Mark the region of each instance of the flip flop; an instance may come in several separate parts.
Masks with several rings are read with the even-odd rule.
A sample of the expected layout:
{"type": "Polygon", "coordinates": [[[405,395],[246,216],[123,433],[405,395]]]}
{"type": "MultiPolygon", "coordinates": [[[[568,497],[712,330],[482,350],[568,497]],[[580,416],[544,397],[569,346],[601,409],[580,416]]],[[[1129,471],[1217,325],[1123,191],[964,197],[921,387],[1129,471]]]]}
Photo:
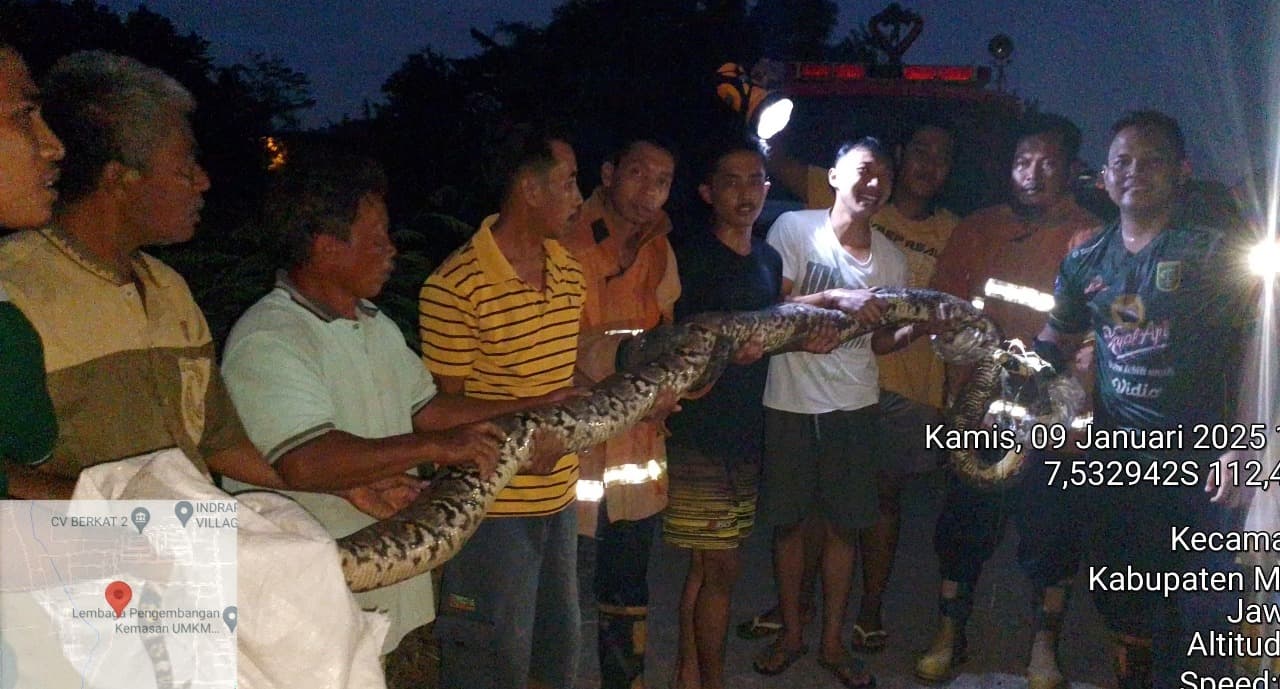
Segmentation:
{"type": "Polygon", "coordinates": [[[750,620],[740,623],[736,628],[737,637],[747,640],[754,640],[764,638],[779,633],[782,629],[782,623],[764,619],[770,613],[762,613],[755,616],[750,620]]]}
{"type": "Polygon", "coordinates": [[[887,645],[888,633],[882,629],[867,631],[856,623],[851,630],[851,647],[855,652],[864,653],[877,653],[884,650],[887,645]]]}
{"type": "Polygon", "coordinates": [[[780,641],[773,641],[764,650],[753,659],[752,666],[757,673],[768,676],[772,676],[780,674],[786,670],[800,658],[804,656],[809,650],[807,645],[803,645],[797,649],[789,651],[783,648],[780,641]]]}
{"type": "Polygon", "coordinates": [[[829,671],[846,689],[873,689],[876,685],[876,679],[874,675],[867,674],[868,680],[864,682],[855,681],[858,675],[866,673],[865,663],[858,659],[846,656],[835,662],[827,661],[819,655],[818,664],[823,668],[829,671]]]}

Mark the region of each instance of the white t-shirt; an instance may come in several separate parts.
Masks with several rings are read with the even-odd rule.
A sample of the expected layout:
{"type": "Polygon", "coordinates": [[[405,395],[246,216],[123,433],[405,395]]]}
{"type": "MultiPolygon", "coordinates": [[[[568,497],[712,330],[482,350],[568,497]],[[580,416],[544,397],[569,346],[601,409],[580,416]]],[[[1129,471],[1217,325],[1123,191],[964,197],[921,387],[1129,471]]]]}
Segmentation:
{"type": "MultiPolygon", "coordinates": [[[[879,231],[871,231],[871,255],[866,262],[859,261],[841,246],[830,223],[829,210],[790,211],[781,215],[770,229],[767,240],[782,256],[784,278],[793,283],[791,296],[802,296],[834,288],[867,288],[879,286],[904,286],[907,280],[906,261],[900,250],[879,231]]],[[[877,364],[870,347],[871,336],[867,334],[845,343],[829,354],[819,355],[799,351],[771,357],[763,402],[766,407],[795,413],[816,414],[839,410],[856,410],[878,402],[879,388],[877,364]]]]}

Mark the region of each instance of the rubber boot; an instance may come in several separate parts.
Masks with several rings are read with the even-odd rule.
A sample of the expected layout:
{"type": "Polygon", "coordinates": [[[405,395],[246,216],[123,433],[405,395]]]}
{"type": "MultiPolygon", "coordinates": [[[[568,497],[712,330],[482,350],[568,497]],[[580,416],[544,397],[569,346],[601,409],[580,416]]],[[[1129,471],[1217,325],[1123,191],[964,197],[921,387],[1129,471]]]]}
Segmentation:
{"type": "Polygon", "coordinates": [[[644,662],[646,639],[647,607],[625,607],[600,605],[598,613],[598,652],[602,689],[644,689],[644,662]]]}
{"type": "Polygon", "coordinates": [[[938,631],[930,647],[917,662],[915,669],[916,678],[929,682],[942,682],[950,680],[954,675],[956,667],[967,661],[967,640],[965,632],[965,626],[972,610],[972,587],[960,583],[954,598],[940,597],[939,602],[941,617],[938,631]]]}
{"type": "Polygon", "coordinates": [[[1153,685],[1153,658],[1150,640],[1122,635],[1118,635],[1115,651],[1114,667],[1119,689],[1151,689],[1153,685]]]}
{"type": "Polygon", "coordinates": [[[1027,671],[1028,689],[1063,689],[1067,686],[1057,660],[1057,647],[1062,625],[1062,619],[1070,593],[1069,584],[1063,583],[1056,586],[1045,587],[1037,592],[1034,604],[1034,614],[1038,621],[1037,630],[1031,651],[1031,656],[1027,671]]]}

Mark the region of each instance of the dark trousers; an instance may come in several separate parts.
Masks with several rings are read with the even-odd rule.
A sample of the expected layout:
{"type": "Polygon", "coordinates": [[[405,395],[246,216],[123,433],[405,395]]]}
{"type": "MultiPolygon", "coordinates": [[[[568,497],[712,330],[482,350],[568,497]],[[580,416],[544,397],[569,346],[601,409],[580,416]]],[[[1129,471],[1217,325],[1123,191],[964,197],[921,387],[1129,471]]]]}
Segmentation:
{"type": "MultiPolygon", "coordinates": [[[[1129,487],[1110,486],[1090,489],[1088,547],[1107,572],[1179,573],[1184,572],[1238,572],[1233,553],[1173,551],[1171,537],[1171,527],[1188,526],[1193,531],[1226,533],[1240,528],[1239,512],[1210,503],[1201,486],[1143,486],[1129,487]]],[[[1227,632],[1232,628],[1225,618],[1236,608],[1241,592],[1177,591],[1167,596],[1151,591],[1118,591],[1094,588],[1093,597],[1110,630],[1131,636],[1151,639],[1154,687],[1180,687],[1179,674],[1191,670],[1203,677],[1231,677],[1231,659],[1187,653],[1195,633],[1227,632]]]]}
{"type": "Polygon", "coordinates": [[[603,689],[629,689],[636,679],[644,675],[644,638],[649,596],[647,578],[650,552],[659,519],[659,514],[634,521],[629,520],[609,521],[606,506],[602,500],[599,514],[594,585],[599,612],[598,652],[603,689]]]}
{"type": "Polygon", "coordinates": [[[444,566],[436,631],[441,643],[441,682],[444,689],[526,689],[531,678],[556,689],[572,689],[575,685],[581,634],[577,568],[577,512],[571,507],[549,516],[486,518],[460,552],[444,566]]]}
{"type": "Polygon", "coordinates": [[[943,579],[974,586],[983,566],[998,546],[1007,523],[1012,517],[1020,533],[1018,563],[1037,591],[1073,577],[1080,563],[1083,538],[1080,517],[1082,496],[1047,485],[1052,469],[1044,464],[1045,455],[1032,453],[1025,473],[1015,485],[1003,491],[991,492],[977,490],[954,476],[950,476],[943,509],[936,524],[934,545],[943,579]]]}

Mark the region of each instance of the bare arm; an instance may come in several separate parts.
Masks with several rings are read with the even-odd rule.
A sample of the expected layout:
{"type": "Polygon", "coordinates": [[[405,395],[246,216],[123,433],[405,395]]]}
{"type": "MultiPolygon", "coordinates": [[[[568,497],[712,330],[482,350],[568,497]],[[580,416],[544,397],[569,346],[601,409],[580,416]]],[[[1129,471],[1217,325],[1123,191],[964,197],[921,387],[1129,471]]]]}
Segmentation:
{"type": "Polygon", "coordinates": [[[878,323],[883,314],[884,301],[869,289],[835,288],[807,295],[793,296],[794,282],[784,277],[782,283],[782,299],[786,301],[842,311],[852,316],[860,323],[867,325],[878,323]]]}
{"type": "Polygon", "coordinates": [[[11,463],[5,468],[8,476],[10,495],[15,498],[34,500],[69,500],[74,490],[76,481],[44,472],[32,467],[11,463]]]}
{"type": "Polygon", "coordinates": [[[286,483],[277,472],[265,459],[247,437],[235,444],[212,454],[206,458],[206,464],[211,471],[246,483],[269,488],[287,488],[286,483]]]}
{"type": "Polygon", "coordinates": [[[430,462],[446,465],[475,464],[484,472],[492,471],[497,459],[498,447],[503,435],[490,423],[464,425],[444,431],[412,433],[377,439],[362,438],[342,431],[332,430],[290,451],[279,458],[276,465],[288,488],[316,492],[334,492],[363,486],[399,475],[420,464],[430,462]]]}
{"type": "MultiPolygon", "coordinates": [[[[447,425],[449,421],[461,418],[491,418],[504,414],[519,412],[589,394],[589,389],[575,386],[562,388],[537,397],[508,400],[486,400],[467,397],[462,394],[465,379],[458,377],[438,376],[436,382],[444,407],[430,411],[436,400],[424,407],[414,419],[415,428],[431,428],[438,424],[447,425]]],[[[535,437],[536,454],[533,460],[518,473],[527,474],[545,474],[551,472],[560,458],[565,454],[564,448],[551,434],[540,431],[535,437]]],[[[503,439],[499,433],[499,443],[503,439]]]]}

